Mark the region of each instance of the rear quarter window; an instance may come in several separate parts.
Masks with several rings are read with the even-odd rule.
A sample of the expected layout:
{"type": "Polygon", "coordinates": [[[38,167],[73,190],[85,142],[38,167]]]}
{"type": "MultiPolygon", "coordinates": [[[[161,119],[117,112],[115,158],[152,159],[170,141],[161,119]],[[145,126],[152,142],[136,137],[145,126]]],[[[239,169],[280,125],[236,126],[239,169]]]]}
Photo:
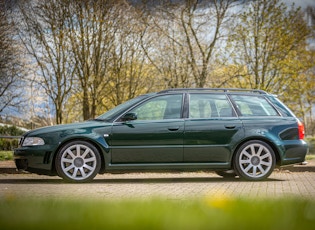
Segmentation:
{"type": "Polygon", "coordinates": [[[231,98],[234,102],[240,114],[240,116],[279,116],[279,114],[277,111],[265,97],[259,96],[239,95],[231,95],[231,98]]]}

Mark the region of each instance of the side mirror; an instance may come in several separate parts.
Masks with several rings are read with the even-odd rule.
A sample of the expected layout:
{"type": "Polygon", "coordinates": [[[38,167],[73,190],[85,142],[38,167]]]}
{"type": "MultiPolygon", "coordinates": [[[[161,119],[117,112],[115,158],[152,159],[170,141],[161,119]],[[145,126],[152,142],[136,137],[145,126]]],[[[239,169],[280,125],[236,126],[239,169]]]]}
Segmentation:
{"type": "Polygon", "coordinates": [[[126,121],[135,120],[137,119],[137,114],[135,113],[126,113],[121,119],[122,121],[126,121]]]}

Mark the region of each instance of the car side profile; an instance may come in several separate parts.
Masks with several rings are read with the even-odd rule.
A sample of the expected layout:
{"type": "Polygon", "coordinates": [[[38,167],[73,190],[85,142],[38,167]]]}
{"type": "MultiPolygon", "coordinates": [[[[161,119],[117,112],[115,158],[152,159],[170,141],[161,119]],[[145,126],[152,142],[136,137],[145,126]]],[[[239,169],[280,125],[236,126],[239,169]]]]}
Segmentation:
{"type": "Polygon", "coordinates": [[[21,139],[18,147],[14,152],[15,163],[18,169],[40,174],[51,175],[58,175],[68,182],[89,182],[99,173],[142,171],[199,170],[212,170],[225,177],[233,177],[238,176],[244,179],[254,181],[263,180],[269,177],[275,167],[303,162],[309,148],[304,140],[304,126],[296,117],[277,97],[261,90],[227,89],[188,89],[171,89],[139,96],[126,102],[103,114],[95,119],[79,123],[46,127],[30,131],[24,134],[21,139]]]}

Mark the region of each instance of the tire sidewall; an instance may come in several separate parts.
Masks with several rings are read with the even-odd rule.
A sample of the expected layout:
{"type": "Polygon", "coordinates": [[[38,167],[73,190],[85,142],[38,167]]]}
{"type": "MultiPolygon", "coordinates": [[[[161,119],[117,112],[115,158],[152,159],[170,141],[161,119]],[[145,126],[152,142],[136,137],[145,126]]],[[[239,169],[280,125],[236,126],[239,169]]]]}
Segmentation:
{"type": "Polygon", "coordinates": [[[215,171],[216,174],[224,178],[235,178],[237,175],[233,169],[234,172],[228,172],[233,170],[223,170],[225,171],[221,170],[223,171],[215,171]]]}
{"type": "Polygon", "coordinates": [[[236,174],[241,178],[251,181],[260,181],[265,179],[269,177],[273,171],[275,167],[276,161],[276,159],[274,151],[270,146],[270,145],[263,141],[259,140],[252,140],[246,142],[239,147],[235,155],[233,164],[236,174]],[[249,176],[244,172],[243,171],[239,163],[241,153],[248,145],[252,145],[250,144],[258,144],[262,145],[266,148],[267,148],[271,156],[272,162],[271,161],[272,164],[268,171],[265,175],[258,177],[253,177],[249,176]]]}
{"type": "Polygon", "coordinates": [[[61,147],[61,148],[57,153],[55,161],[55,166],[57,174],[61,177],[67,182],[76,183],[82,183],[91,181],[97,175],[100,170],[101,166],[101,159],[100,154],[96,147],[92,144],[86,141],[72,141],[61,147]],[[94,152],[96,159],[96,166],[93,172],[87,177],[83,179],[80,179],[76,180],[72,178],[71,178],[63,171],[61,163],[62,156],[64,152],[65,151],[70,147],[74,145],[81,145],[85,146],[89,148],[94,152]]]}

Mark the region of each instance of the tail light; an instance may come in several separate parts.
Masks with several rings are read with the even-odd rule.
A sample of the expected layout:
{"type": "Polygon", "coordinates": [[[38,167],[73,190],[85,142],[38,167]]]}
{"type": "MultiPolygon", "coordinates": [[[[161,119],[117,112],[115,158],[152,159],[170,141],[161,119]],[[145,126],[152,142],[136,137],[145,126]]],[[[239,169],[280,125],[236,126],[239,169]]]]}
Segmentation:
{"type": "Polygon", "coordinates": [[[298,121],[298,129],[299,139],[304,139],[305,135],[305,129],[303,123],[300,121],[298,121]]]}

